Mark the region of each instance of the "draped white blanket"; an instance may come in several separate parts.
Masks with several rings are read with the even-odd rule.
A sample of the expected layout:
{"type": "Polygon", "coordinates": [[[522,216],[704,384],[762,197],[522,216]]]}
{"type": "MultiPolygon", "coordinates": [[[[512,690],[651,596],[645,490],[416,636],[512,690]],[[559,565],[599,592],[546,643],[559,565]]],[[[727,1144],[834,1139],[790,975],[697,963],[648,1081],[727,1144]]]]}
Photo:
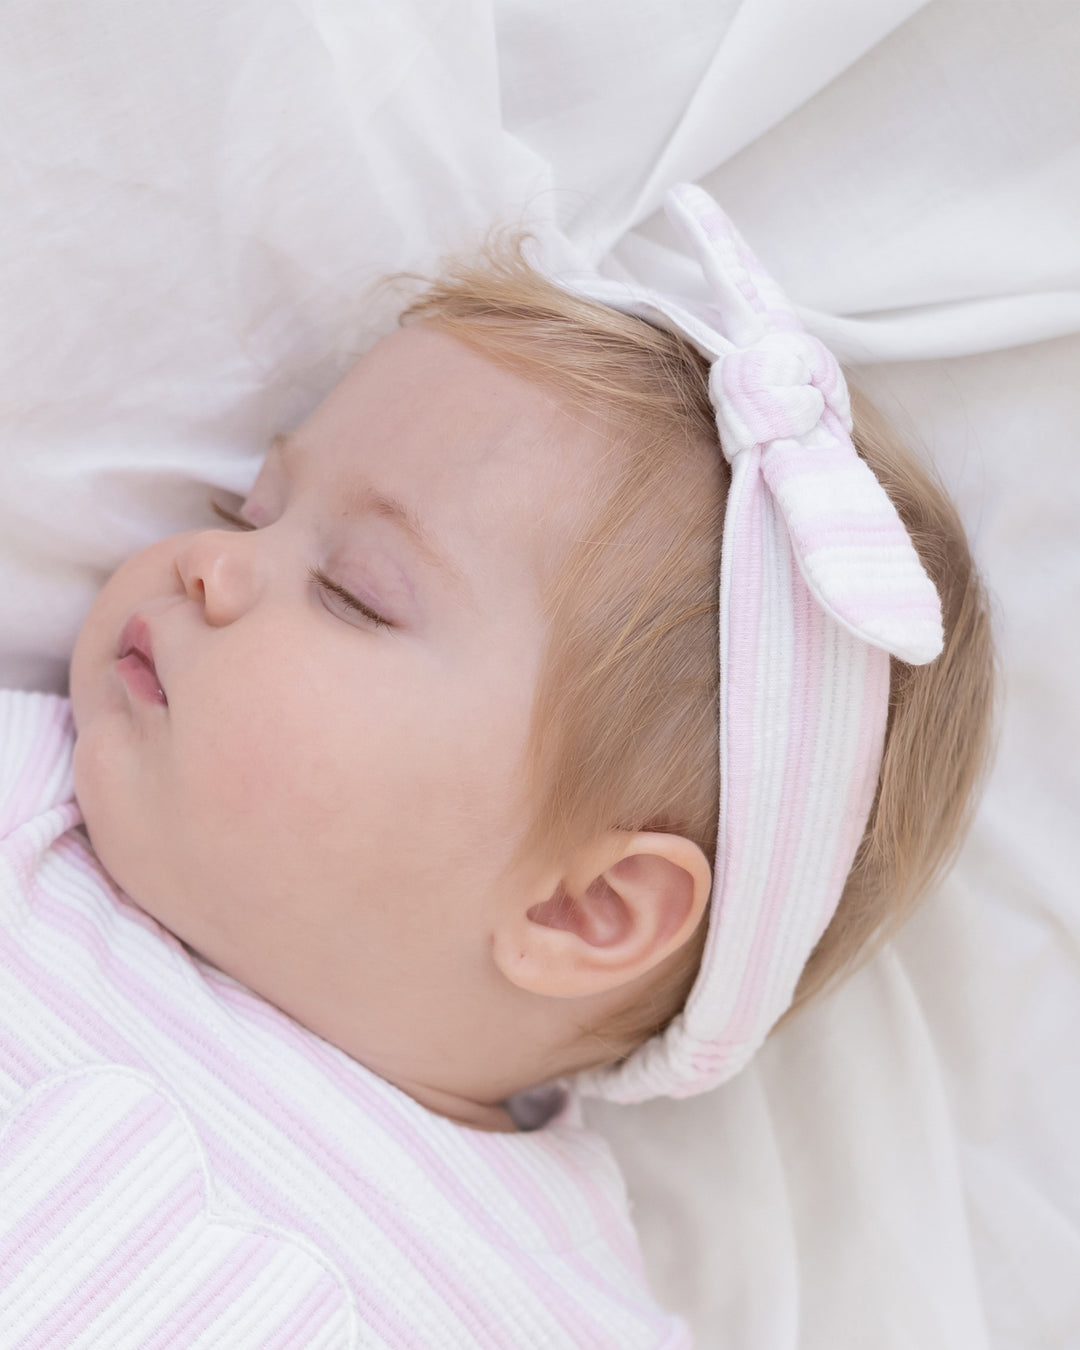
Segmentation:
{"type": "Polygon", "coordinates": [[[692,1317],[702,1346],[746,1350],[1023,1350],[1080,1345],[1080,995],[1078,621],[1080,613],[1080,106],[1080,12],[1067,0],[977,6],[955,0],[500,0],[5,0],[0,26],[0,680],[62,690],[66,656],[96,586],[124,555],[165,533],[204,523],[207,485],[244,488],[269,435],[301,418],[356,352],[393,325],[394,298],[366,290],[387,269],[424,269],[498,219],[530,219],[553,254],[688,294],[698,285],[655,208],[672,180],[699,180],[718,198],[816,331],[937,465],[958,497],[995,597],[1006,690],[998,763],[969,843],[951,876],[897,943],[839,993],[770,1042],[750,1070],[704,1100],[594,1110],[626,1166],[659,1295],[692,1317]]]}

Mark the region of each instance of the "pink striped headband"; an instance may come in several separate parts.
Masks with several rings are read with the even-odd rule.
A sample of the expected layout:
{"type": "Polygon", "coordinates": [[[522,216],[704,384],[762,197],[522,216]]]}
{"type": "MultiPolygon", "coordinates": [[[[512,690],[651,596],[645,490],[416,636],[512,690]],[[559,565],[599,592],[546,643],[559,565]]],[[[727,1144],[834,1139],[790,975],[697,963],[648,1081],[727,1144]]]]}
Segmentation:
{"type": "Polygon", "coordinates": [[[708,936],[698,976],[680,1016],[621,1063],[578,1076],[581,1092],[623,1102],[704,1092],[742,1069],[791,1002],[799,975],[837,906],[873,803],[884,743],[891,655],[911,664],[926,664],[942,651],[940,600],[889,497],[854,448],[848,391],[837,361],[825,346],[803,329],[782,291],[714,201],[697,186],[681,184],[667,194],[666,212],[690,243],[712,292],[712,302],[697,313],[656,293],[600,278],[568,283],[574,292],[683,335],[712,362],[709,386],[723,452],[731,465],[719,583],[719,821],[708,936]]]}

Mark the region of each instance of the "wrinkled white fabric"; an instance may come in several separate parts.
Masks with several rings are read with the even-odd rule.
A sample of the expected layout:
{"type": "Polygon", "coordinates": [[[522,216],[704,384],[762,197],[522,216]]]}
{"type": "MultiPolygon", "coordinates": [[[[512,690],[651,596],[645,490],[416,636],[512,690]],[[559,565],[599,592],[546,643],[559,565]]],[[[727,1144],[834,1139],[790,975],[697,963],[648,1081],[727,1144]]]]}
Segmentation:
{"type": "Polygon", "coordinates": [[[99,581],[124,555],[167,532],[205,524],[208,488],[246,486],[269,434],[293,424],[326,392],[351,355],[393,325],[395,295],[368,296],[368,284],[387,269],[432,267],[443,250],[475,239],[495,216],[537,222],[550,254],[694,297],[696,278],[655,209],[671,181],[696,178],[715,196],[798,307],[799,317],[939,464],[956,493],[997,599],[1006,690],[999,761],[969,843],[950,879],[892,949],[829,1002],[780,1034],[742,1076],[702,1101],[610,1109],[603,1119],[627,1169],[658,1292],[693,1318],[702,1346],[770,1350],[1065,1348],[1080,1343],[1080,1091],[1073,1048],[1080,1029],[1077,670],[1080,309],[1080,148],[1076,137],[1080,18],[1069,0],[974,6],[957,0],[589,0],[190,0],[6,0],[0,21],[0,680],[61,690],[72,640],[99,581]]]}

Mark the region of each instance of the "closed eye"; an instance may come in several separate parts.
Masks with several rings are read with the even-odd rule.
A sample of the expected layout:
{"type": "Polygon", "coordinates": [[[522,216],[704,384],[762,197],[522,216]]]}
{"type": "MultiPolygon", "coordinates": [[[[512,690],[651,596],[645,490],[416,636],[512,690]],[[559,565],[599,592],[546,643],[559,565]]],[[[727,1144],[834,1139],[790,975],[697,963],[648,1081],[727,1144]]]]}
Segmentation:
{"type": "Polygon", "coordinates": [[[395,626],[362,602],[345,588],[331,578],[317,566],[308,566],[308,577],[324,590],[336,596],[349,608],[357,611],[378,627],[391,629],[395,626]]]}
{"type": "MultiPolygon", "coordinates": [[[[347,608],[357,611],[377,627],[393,629],[394,625],[366,605],[317,566],[310,566],[307,570],[309,578],[324,591],[336,596],[347,608]]],[[[223,506],[211,498],[208,503],[212,511],[221,519],[237,528],[244,530],[254,530],[259,527],[223,506]]]]}

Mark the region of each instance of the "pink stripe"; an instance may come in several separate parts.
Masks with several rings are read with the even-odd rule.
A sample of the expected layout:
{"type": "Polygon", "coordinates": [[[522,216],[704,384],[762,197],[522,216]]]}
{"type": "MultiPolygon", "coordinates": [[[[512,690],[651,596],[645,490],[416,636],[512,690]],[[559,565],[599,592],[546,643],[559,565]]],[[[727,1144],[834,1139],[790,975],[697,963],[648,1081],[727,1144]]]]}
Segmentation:
{"type": "Polygon", "coordinates": [[[860,502],[859,510],[877,517],[897,517],[895,507],[864,460],[859,457],[847,435],[831,443],[809,447],[796,438],[782,438],[764,453],[763,474],[774,493],[799,480],[818,480],[822,486],[837,480],[843,482],[848,493],[857,492],[860,502]]]}
{"type": "MultiPolygon", "coordinates": [[[[0,1019],[0,1073],[21,1091],[26,1091],[46,1074],[50,1066],[43,1059],[31,1055],[29,1047],[18,1043],[8,1034],[6,1021],[0,1019]]],[[[4,969],[1,961],[0,969],[4,969]]]]}
{"type": "MultiPolygon", "coordinates": [[[[932,619],[937,623],[940,619],[940,609],[934,601],[913,593],[902,596],[890,597],[888,604],[889,610],[898,616],[902,615],[910,622],[923,618],[932,619]]],[[[851,612],[869,617],[873,607],[866,602],[866,597],[856,594],[845,597],[851,612]]]]}
{"type": "Polygon", "coordinates": [[[159,1099],[138,1103],[87,1152],[78,1154],[72,1161],[78,1170],[57,1181],[14,1225],[8,1227],[0,1240],[0,1269],[12,1262],[25,1246],[34,1255],[60,1233],[101,1190],[111,1180],[159,1134],[169,1114],[166,1103],[159,1099]]]}
{"type": "MultiPolygon", "coordinates": [[[[500,1179],[515,1201],[535,1219],[538,1227],[553,1250],[562,1251],[574,1247],[569,1228],[556,1208],[552,1198],[542,1190],[526,1172],[508,1158],[500,1140],[496,1140],[493,1147],[486,1148],[482,1142],[477,1151],[492,1174],[500,1179]]],[[[507,1241],[500,1225],[494,1225],[501,1241],[507,1241]]],[[[482,1226],[490,1232],[493,1227],[485,1217],[482,1226]]]]}
{"type": "MultiPolygon", "coordinates": [[[[581,1158],[577,1150],[570,1156],[567,1143],[556,1129],[533,1136],[537,1146],[550,1156],[554,1165],[575,1178],[580,1188],[587,1196],[599,1230],[604,1233],[613,1250],[625,1261],[630,1269],[644,1274],[643,1257],[636,1230],[625,1207],[618,1202],[623,1199],[625,1183],[620,1169],[605,1140],[598,1136],[592,1136],[604,1152],[605,1161],[598,1166],[586,1158],[581,1158]],[[614,1170],[614,1193],[611,1185],[603,1184],[600,1179],[606,1167],[614,1170]]],[[[568,1108],[565,1128],[570,1128],[568,1108]]]]}
{"type": "MultiPolygon", "coordinates": [[[[17,826],[0,847],[3,857],[27,892],[32,892],[34,873],[42,856],[63,834],[79,824],[82,818],[76,802],[72,800],[49,809],[17,826]]],[[[15,897],[15,903],[31,909],[30,896],[15,897]]]]}
{"type": "MultiPolygon", "coordinates": [[[[153,1070],[153,1064],[135,1049],[96,1008],[71,990],[49,971],[34,960],[29,951],[16,945],[10,934],[0,925],[0,956],[12,976],[20,980],[29,1004],[39,1004],[57,1017],[69,1030],[77,1029],[83,1043],[105,1059],[153,1070]]],[[[46,893],[39,879],[35,879],[35,887],[40,904],[42,917],[62,930],[66,925],[54,923],[56,901],[46,893]]],[[[109,990],[121,1012],[124,1000],[118,989],[109,990]]],[[[67,935],[71,936],[71,927],[67,925],[67,935]]]]}
{"type": "Polygon", "coordinates": [[[790,703],[787,712],[788,740],[779,805],[779,828],[776,832],[760,912],[739,991],[724,1039],[740,1043],[754,1027],[759,1017],[763,996],[773,972],[778,929],[790,911],[793,867],[801,836],[820,723],[819,713],[825,616],[813,600],[792,559],[793,638],[790,703]]]}
{"type": "MultiPolygon", "coordinates": [[[[177,1345],[190,1344],[235,1302],[248,1294],[252,1285],[280,1248],[279,1240],[263,1234],[246,1234],[224,1260],[160,1323],[152,1336],[141,1343],[141,1350],[174,1350],[177,1345]]],[[[228,1343],[228,1334],[237,1332],[235,1320],[233,1326],[221,1328],[214,1338],[224,1345],[228,1343]]]]}
{"type": "MultiPolygon", "coordinates": [[[[613,1206],[608,1192],[598,1182],[596,1175],[587,1165],[579,1162],[560,1141],[546,1137],[541,1133],[534,1133],[531,1140],[537,1148],[545,1152],[564,1173],[571,1177],[576,1186],[588,1198],[590,1211],[597,1226],[614,1252],[633,1270],[643,1270],[641,1252],[633,1229],[613,1206]]],[[[526,1203],[536,1212],[544,1213],[555,1201],[546,1198],[541,1188],[532,1183],[526,1203]]],[[[493,1160],[502,1156],[501,1146],[492,1149],[493,1160]]]]}
{"type": "Polygon", "coordinates": [[[59,1344],[58,1336],[63,1331],[66,1345],[82,1337],[102,1313],[109,1310],[173,1240],[177,1231],[195,1220],[204,1204],[200,1179],[193,1171],[125,1236],[106,1258],[91,1270],[82,1284],[57,1305],[49,1315],[21,1340],[13,1350],[49,1350],[59,1344]]]}
{"type": "MultiPolygon", "coordinates": [[[[554,1197],[548,1196],[522,1168],[511,1164],[499,1140],[489,1152],[486,1163],[520,1205],[534,1215],[554,1251],[561,1253],[586,1284],[593,1287],[618,1306],[639,1316],[642,1310],[640,1300],[628,1298],[625,1292],[594,1265],[573,1241],[565,1223],[558,1217],[554,1197]]],[[[559,1165],[572,1173],[577,1189],[585,1192],[590,1202],[590,1211],[605,1237],[607,1245],[631,1269],[644,1276],[644,1271],[637,1247],[625,1225],[614,1223],[614,1213],[604,1202],[599,1189],[584,1170],[570,1163],[565,1153],[560,1151],[556,1155],[559,1165]]],[[[571,1300],[568,1304],[580,1325],[581,1309],[578,1300],[571,1300]]],[[[546,1290],[533,1280],[533,1288],[547,1302],[549,1297],[546,1290]]],[[[504,1234],[500,1240],[504,1245],[510,1239],[504,1234]]],[[[521,1274],[532,1276],[524,1265],[521,1274]]]]}
{"type": "MultiPolygon", "coordinates": [[[[788,524],[806,556],[822,549],[835,549],[846,544],[862,549],[871,547],[892,552],[899,546],[910,545],[909,537],[902,524],[886,516],[872,517],[866,513],[831,510],[826,521],[820,518],[788,524]]],[[[898,577],[906,577],[911,569],[911,556],[897,558],[894,553],[890,568],[898,577]]]]}
{"type": "Polygon", "coordinates": [[[727,511],[738,510],[737,528],[741,548],[723,553],[721,586],[729,595],[726,645],[720,655],[721,719],[726,740],[725,769],[720,787],[721,803],[718,848],[718,877],[714,878],[714,905],[718,912],[711,920],[705,962],[722,939],[724,908],[728,895],[742,874],[745,843],[746,811],[754,785],[754,718],[758,638],[763,586],[763,549],[762,496],[765,489],[758,470],[760,452],[753,450],[740,455],[733,471],[727,511]]]}
{"type": "Polygon", "coordinates": [[[330,1277],[326,1275],[305,1297],[285,1320],[263,1342],[260,1350],[294,1350],[298,1347],[310,1344],[316,1332],[325,1332],[328,1319],[340,1313],[344,1324],[345,1320],[338,1284],[330,1277]]]}

